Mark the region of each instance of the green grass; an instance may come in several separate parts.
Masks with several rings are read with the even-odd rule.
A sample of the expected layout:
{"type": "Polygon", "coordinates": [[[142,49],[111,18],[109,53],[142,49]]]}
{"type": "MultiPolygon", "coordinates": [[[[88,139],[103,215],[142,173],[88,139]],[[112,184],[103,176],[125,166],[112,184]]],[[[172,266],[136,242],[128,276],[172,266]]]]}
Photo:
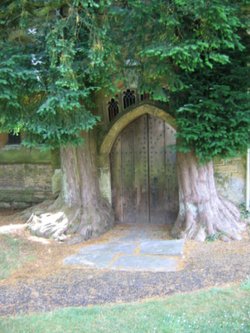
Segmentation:
{"type": "Polygon", "coordinates": [[[172,296],[165,299],[128,304],[97,306],[85,308],[67,308],[48,313],[44,313],[13,317],[8,317],[1,318],[0,325],[0,333],[7,333],[85,333],[174,333],[189,333],[193,332],[206,333],[219,333],[250,332],[250,281],[248,280],[240,286],[229,288],[215,288],[205,291],[201,291],[188,294],[181,294],[172,296]]]}
{"type": "Polygon", "coordinates": [[[8,276],[23,265],[23,263],[28,261],[32,259],[32,256],[28,255],[27,252],[27,245],[23,240],[7,235],[1,235],[0,238],[0,280],[7,278],[8,276]]]}

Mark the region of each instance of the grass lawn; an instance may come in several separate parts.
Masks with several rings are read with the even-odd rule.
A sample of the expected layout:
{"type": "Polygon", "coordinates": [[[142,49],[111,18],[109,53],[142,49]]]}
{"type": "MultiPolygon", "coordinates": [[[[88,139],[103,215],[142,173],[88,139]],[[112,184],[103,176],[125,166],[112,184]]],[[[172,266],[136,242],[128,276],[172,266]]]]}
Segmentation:
{"type": "Polygon", "coordinates": [[[22,264],[35,258],[28,252],[30,252],[28,244],[24,241],[18,238],[12,236],[4,235],[0,235],[0,280],[7,278],[8,276],[23,265],[22,264]]]}
{"type": "Polygon", "coordinates": [[[47,313],[43,313],[12,317],[2,317],[0,323],[0,333],[61,333],[123,333],[187,333],[191,332],[208,333],[221,333],[250,332],[250,279],[246,282],[238,286],[223,288],[213,288],[208,290],[185,294],[174,295],[164,299],[145,301],[139,303],[97,306],[82,308],[67,308],[47,313]]]}

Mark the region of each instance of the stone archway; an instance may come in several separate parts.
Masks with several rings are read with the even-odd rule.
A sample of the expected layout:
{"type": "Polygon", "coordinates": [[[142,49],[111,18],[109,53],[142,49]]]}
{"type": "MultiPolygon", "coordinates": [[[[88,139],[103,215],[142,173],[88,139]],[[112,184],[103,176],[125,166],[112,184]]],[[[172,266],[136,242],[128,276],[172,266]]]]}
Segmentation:
{"type": "MultiPolygon", "coordinates": [[[[176,131],[176,127],[174,118],[167,113],[162,109],[154,105],[148,104],[143,104],[125,113],[121,114],[115,122],[111,126],[108,132],[104,138],[100,148],[100,158],[99,162],[100,168],[100,186],[103,196],[112,204],[111,172],[110,161],[110,156],[112,148],[117,141],[122,134],[124,139],[124,133],[132,126],[136,126],[142,121],[139,119],[149,119],[152,124],[160,123],[162,128],[166,128],[172,133],[176,131]]],[[[158,133],[158,136],[162,136],[162,134],[158,133]]],[[[155,140],[153,145],[157,145],[155,140]]],[[[137,157],[137,153],[133,155],[137,157]]],[[[138,182],[138,176],[136,181],[134,182],[138,182]]],[[[129,155],[129,152],[124,153],[129,155]]],[[[169,181],[169,174],[168,176],[168,183],[169,181]]],[[[150,154],[147,151],[146,154],[150,154]]],[[[155,174],[154,179],[155,181],[155,174]]]]}
{"type": "Polygon", "coordinates": [[[172,116],[162,109],[154,105],[148,104],[143,104],[131,110],[130,108],[128,112],[125,112],[113,123],[108,132],[105,136],[102,142],[100,149],[100,153],[101,157],[105,159],[110,153],[113,145],[116,139],[123,129],[129,125],[133,121],[139,117],[143,115],[148,114],[156,117],[166,122],[171,127],[176,130],[176,121],[172,116]]]}

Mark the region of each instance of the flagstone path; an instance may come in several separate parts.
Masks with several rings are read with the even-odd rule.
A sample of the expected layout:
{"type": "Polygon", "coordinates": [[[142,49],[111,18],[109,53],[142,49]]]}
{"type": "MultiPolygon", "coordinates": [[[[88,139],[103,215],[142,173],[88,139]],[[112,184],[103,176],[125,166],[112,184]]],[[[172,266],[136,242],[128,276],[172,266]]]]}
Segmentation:
{"type": "MultiPolygon", "coordinates": [[[[250,275],[250,243],[248,238],[239,242],[208,242],[202,243],[177,241],[169,243],[167,235],[162,228],[152,227],[148,237],[148,230],[144,228],[136,229],[130,227],[130,231],[121,232],[120,228],[114,228],[112,237],[83,244],[77,247],[77,253],[71,257],[62,255],[64,262],[60,269],[53,271],[53,268],[49,275],[32,276],[13,280],[7,280],[0,283],[0,316],[16,315],[21,313],[42,312],[50,311],[59,308],[73,306],[86,306],[96,304],[104,304],[118,302],[129,302],[156,297],[163,297],[175,293],[189,292],[203,288],[220,286],[225,284],[245,281],[250,275]],[[171,259],[175,261],[172,266],[166,261],[171,259]]],[[[45,257],[44,265],[48,264],[45,257]]]]}
{"type": "Polygon", "coordinates": [[[118,270],[166,272],[179,271],[182,267],[182,258],[184,250],[184,240],[172,240],[152,239],[152,228],[149,226],[145,227],[137,226],[131,226],[128,233],[111,241],[107,241],[103,243],[85,246],[80,249],[79,253],[66,258],[63,264],[70,265],[81,265],[98,269],[107,269],[118,270]]]}

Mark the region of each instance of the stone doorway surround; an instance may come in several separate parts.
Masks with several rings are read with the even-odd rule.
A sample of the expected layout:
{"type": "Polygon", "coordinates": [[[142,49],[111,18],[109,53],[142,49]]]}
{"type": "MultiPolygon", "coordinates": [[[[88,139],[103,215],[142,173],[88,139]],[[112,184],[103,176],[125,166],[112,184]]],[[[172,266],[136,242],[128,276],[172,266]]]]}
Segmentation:
{"type": "Polygon", "coordinates": [[[105,135],[104,135],[99,148],[99,179],[100,189],[103,196],[111,205],[112,203],[111,174],[110,165],[110,153],[114,143],[119,135],[123,130],[126,127],[132,122],[141,116],[148,114],[160,119],[164,121],[176,131],[176,127],[177,128],[175,119],[168,113],[166,108],[160,103],[147,101],[143,102],[136,106],[134,106],[119,114],[110,125],[105,135]]]}

